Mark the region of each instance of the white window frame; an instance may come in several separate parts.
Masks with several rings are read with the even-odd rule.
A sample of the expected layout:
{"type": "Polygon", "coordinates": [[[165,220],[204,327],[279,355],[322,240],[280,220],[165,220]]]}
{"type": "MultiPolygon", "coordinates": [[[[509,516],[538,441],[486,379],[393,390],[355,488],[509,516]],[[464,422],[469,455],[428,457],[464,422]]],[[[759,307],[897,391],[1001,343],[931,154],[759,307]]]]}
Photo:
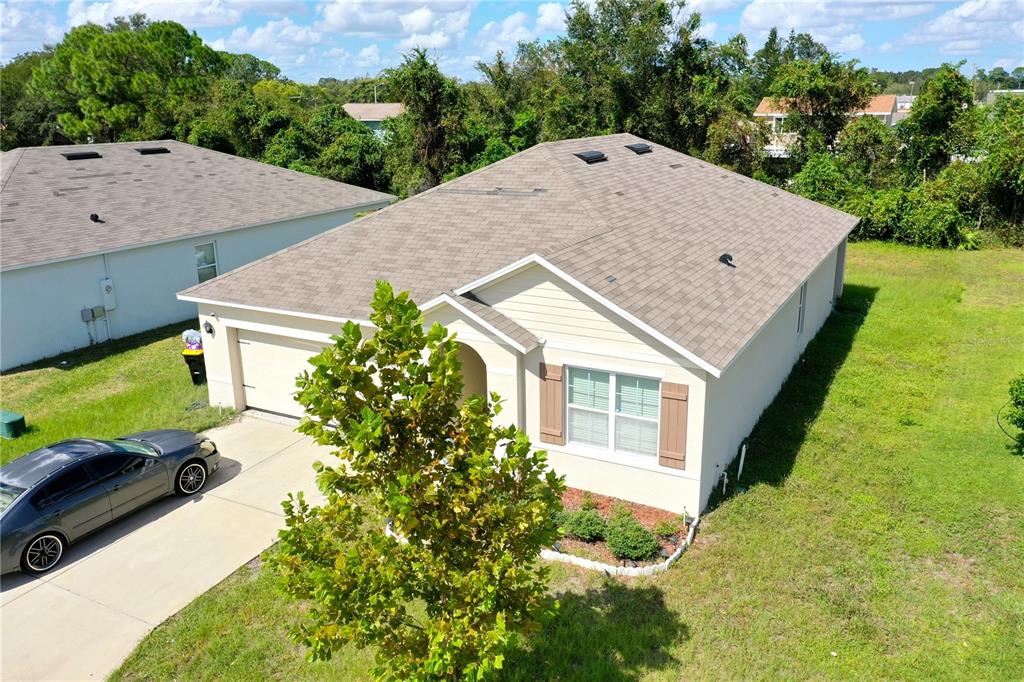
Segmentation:
{"type": "Polygon", "coordinates": [[[802,334],[804,330],[806,308],[807,286],[807,282],[804,282],[799,289],[799,295],[797,329],[797,334],[802,334]]]}
{"type": "MultiPolygon", "coordinates": [[[[564,379],[565,383],[564,397],[566,444],[574,448],[657,465],[658,461],[658,450],[651,454],[646,454],[616,449],[615,430],[617,414],[615,410],[615,400],[619,375],[635,378],[652,380],[657,382],[660,397],[662,378],[639,373],[606,369],[581,365],[565,365],[564,379]],[[570,402],[569,393],[570,372],[574,369],[609,374],[609,388],[608,405],[606,410],[575,405],[570,402]],[[570,410],[578,410],[607,416],[608,422],[608,444],[603,447],[580,441],[574,441],[572,435],[572,421],[570,417],[570,410]]],[[[657,427],[656,443],[660,443],[660,403],[657,418],[628,415],[621,415],[627,418],[654,423],[657,427]]]]}
{"type": "Polygon", "coordinates": [[[209,245],[213,247],[214,258],[213,262],[203,266],[196,266],[197,281],[200,283],[210,280],[203,280],[199,279],[199,271],[204,268],[213,267],[215,272],[214,277],[219,276],[219,257],[217,245],[217,240],[212,240],[214,241],[193,244],[193,258],[199,248],[209,245]]]}

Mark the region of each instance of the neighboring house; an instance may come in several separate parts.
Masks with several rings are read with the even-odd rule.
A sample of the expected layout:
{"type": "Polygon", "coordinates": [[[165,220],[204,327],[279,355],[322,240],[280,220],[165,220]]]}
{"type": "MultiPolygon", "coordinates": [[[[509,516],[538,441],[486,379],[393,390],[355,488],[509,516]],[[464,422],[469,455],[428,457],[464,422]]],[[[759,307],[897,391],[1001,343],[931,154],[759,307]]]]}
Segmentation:
{"type": "MultiPolygon", "coordinates": [[[[294,379],[346,320],[357,321],[370,335],[369,308],[375,280],[385,278],[420,302],[428,324],[438,320],[458,335],[467,393],[499,392],[505,403],[499,419],[522,427],[572,486],[680,512],[696,513],[706,505],[710,492],[810,341],[829,315],[842,289],[846,238],[858,218],[627,134],[544,143],[179,294],[181,300],[199,304],[212,404],[299,416],[294,379]]],[[[776,453],[752,452],[750,457],[771,457],[776,453]]]]}
{"type": "Polygon", "coordinates": [[[917,96],[913,95],[896,95],[896,110],[893,116],[893,125],[905,119],[909,116],[910,111],[917,96]]]}
{"type": "Polygon", "coordinates": [[[995,90],[989,90],[984,99],[984,104],[989,105],[993,104],[999,96],[1024,96],[1024,89],[997,89],[995,90]]]}
{"type": "Polygon", "coordinates": [[[196,314],[196,305],[177,300],[175,292],[352,220],[356,213],[386,206],[392,196],[172,141],[20,148],[0,155],[0,296],[2,303],[0,362],[4,370],[66,351],[186,319],[196,314]]]}
{"type": "Polygon", "coordinates": [[[343,105],[344,110],[354,119],[365,124],[378,135],[382,135],[381,124],[385,119],[395,117],[404,112],[405,108],[402,103],[348,103],[343,105]]]}
{"type": "MultiPolygon", "coordinates": [[[[789,115],[789,101],[785,98],[780,99],[765,97],[760,102],[753,115],[756,120],[762,120],[768,123],[771,129],[771,137],[765,147],[766,154],[773,158],[788,158],[789,148],[798,141],[798,135],[786,129],[785,121],[789,115]]],[[[897,121],[897,95],[879,95],[871,98],[867,106],[850,112],[850,116],[872,116],[877,118],[888,126],[893,126],[897,121]]]]}

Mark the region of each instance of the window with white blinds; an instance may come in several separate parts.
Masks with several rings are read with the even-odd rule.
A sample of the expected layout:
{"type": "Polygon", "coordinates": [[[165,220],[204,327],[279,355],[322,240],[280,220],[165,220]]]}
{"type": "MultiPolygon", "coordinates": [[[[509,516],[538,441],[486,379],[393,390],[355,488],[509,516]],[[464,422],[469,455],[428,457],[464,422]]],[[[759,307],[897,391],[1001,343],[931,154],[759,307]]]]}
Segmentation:
{"type": "Polygon", "coordinates": [[[660,396],[660,385],[657,379],[572,367],[568,367],[567,392],[568,440],[573,443],[629,454],[657,457],[658,451],[660,396]]]}

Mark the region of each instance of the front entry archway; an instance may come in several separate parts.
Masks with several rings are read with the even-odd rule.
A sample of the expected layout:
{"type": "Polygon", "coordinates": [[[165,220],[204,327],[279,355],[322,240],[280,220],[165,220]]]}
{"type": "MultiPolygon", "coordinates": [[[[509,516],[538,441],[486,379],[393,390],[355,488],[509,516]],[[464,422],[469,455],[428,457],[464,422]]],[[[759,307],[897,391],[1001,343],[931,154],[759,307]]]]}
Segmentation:
{"type": "Polygon", "coordinates": [[[459,343],[459,359],[462,366],[463,382],[464,382],[463,395],[464,400],[473,395],[487,395],[487,373],[486,366],[482,358],[475,350],[466,344],[459,343]]]}

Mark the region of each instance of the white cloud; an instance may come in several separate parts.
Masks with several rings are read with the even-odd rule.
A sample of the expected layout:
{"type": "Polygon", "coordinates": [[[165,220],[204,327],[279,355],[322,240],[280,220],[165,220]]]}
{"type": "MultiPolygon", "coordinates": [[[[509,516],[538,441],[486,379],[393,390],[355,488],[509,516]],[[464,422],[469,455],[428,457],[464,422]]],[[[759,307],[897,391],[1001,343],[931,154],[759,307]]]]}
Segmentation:
{"type": "Polygon", "coordinates": [[[356,57],[355,62],[358,66],[365,67],[373,67],[379,65],[382,61],[379,47],[375,43],[361,49],[356,57]]]}
{"type": "Polygon", "coordinates": [[[565,8],[559,3],[555,2],[541,3],[537,9],[537,18],[536,25],[538,32],[549,33],[557,33],[565,30],[565,8]]]}
{"type": "Polygon", "coordinates": [[[702,22],[695,33],[697,36],[708,40],[712,40],[718,28],[718,23],[713,21],[707,22],[702,22]]]}
{"type": "Polygon", "coordinates": [[[866,42],[862,36],[858,33],[851,33],[840,38],[836,44],[836,49],[843,53],[854,52],[859,50],[865,46],[866,42]]]}
{"type": "Polygon", "coordinates": [[[65,29],[57,23],[49,12],[35,9],[35,3],[5,3],[0,10],[0,62],[5,63],[18,54],[39,49],[45,44],[57,43],[62,39],[65,29]],[[32,9],[22,9],[27,6],[32,9]]]}
{"type": "Polygon", "coordinates": [[[277,53],[290,50],[295,52],[297,48],[303,50],[322,41],[323,35],[309,26],[297,25],[288,17],[278,20],[273,20],[262,26],[250,31],[248,27],[242,26],[235,29],[226,40],[214,41],[225,46],[220,49],[243,52],[260,52],[277,53]]]}
{"type": "MultiPolygon", "coordinates": [[[[468,14],[472,3],[466,0],[434,0],[427,2],[420,0],[331,0],[320,6],[323,28],[352,36],[381,37],[400,37],[444,28],[449,15],[468,14]]],[[[468,15],[465,20],[468,24],[468,15]]]]}
{"type": "Polygon", "coordinates": [[[692,0],[686,3],[686,9],[687,13],[698,12],[703,15],[701,16],[730,10],[743,4],[744,0],[692,0]]]}
{"type": "Polygon", "coordinates": [[[943,52],[951,54],[973,54],[978,52],[987,44],[999,42],[1018,42],[1024,39],[1024,21],[1019,20],[1024,14],[1024,0],[967,0],[924,24],[907,35],[906,40],[911,44],[939,43],[943,52]]]}
{"type": "Polygon", "coordinates": [[[435,19],[434,13],[427,6],[423,6],[415,10],[406,14],[399,14],[399,20],[403,30],[413,33],[428,30],[432,25],[435,19]]]}
{"type": "Polygon", "coordinates": [[[225,0],[209,0],[205,2],[190,0],[182,0],[177,2],[166,0],[111,0],[100,2],[87,2],[83,0],[74,0],[68,5],[67,14],[69,24],[73,26],[89,22],[104,24],[111,22],[117,17],[126,17],[138,13],[145,13],[149,19],[173,20],[192,28],[232,26],[240,22],[246,7],[243,3],[236,3],[225,0]]]}
{"type": "Polygon", "coordinates": [[[440,49],[448,47],[451,42],[450,36],[442,31],[437,31],[426,34],[415,33],[401,40],[396,43],[396,49],[400,51],[406,51],[413,48],[440,49]]]}
{"type": "Polygon", "coordinates": [[[513,52],[520,41],[530,41],[536,37],[536,33],[531,24],[531,18],[526,12],[518,11],[499,21],[490,21],[482,27],[475,39],[477,43],[485,53],[493,54],[500,50],[507,53],[513,52]]]}

